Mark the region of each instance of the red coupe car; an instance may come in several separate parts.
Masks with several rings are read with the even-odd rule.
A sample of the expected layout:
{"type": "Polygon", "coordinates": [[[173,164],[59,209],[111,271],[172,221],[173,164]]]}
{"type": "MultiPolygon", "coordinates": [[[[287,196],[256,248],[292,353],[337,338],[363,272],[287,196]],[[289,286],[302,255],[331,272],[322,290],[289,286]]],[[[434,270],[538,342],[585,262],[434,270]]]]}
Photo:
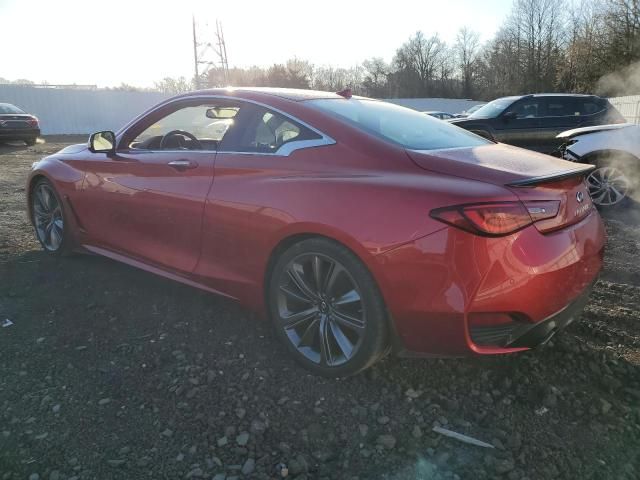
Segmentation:
{"type": "Polygon", "coordinates": [[[40,243],[52,255],[87,250],[235,300],[273,320],[279,338],[298,361],[318,374],[336,377],[358,373],[386,354],[451,356],[506,353],[529,349],[544,342],[579,315],[601,267],[605,241],[604,225],[592,204],[583,177],[593,168],[492,142],[422,113],[383,102],[351,95],[301,90],[250,88],[197,91],[169,99],[139,116],[119,131],[93,133],[88,144],[71,146],[34,164],[28,180],[28,210],[40,243]]]}

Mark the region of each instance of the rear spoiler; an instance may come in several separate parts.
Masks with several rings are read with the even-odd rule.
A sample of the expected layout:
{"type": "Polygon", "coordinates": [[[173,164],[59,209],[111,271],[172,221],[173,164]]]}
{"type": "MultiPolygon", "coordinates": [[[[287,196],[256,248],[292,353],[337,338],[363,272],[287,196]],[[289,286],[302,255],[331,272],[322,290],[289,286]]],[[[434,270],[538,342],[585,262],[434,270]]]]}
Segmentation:
{"type": "Polygon", "coordinates": [[[589,165],[585,164],[575,169],[552,174],[515,181],[507,184],[507,186],[514,187],[528,187],[546,183],[558,181],[573,177],[587,174],[596,168],[594,165],[589,165]]]}

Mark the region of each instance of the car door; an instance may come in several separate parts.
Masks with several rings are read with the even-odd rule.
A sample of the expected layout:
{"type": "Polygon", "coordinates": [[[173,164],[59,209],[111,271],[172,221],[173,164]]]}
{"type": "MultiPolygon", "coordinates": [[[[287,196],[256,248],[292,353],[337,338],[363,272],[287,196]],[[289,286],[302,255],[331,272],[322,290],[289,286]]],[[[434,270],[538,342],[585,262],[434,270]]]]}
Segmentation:
{"type": "Polygon", "coordinates": [[[267,207],[280,179],[299,174],[309,167],[309,162],[321,161],[322,153],[311,147],[334,143],[312,128],[293,118],[264,106],[248,103],[243,103],[232,127],[221,143],[216,159],[214,188],[210,192],[205,208],[203,232],[203,250],[195,274],[212,281],[211,287],[237,297],[241,296],[250,282],[259,282],[264,260],[268,253],[261,249],[276,228],[281,228],[287,221],[278,210],[267,207]]]}
{"type": "Polygon", "coordinates": [[[119,136],[115,155],[95,154],[85,167],[86,174],[83,189],[83,198],[77,207],[79,217],[92,243],[99,247],[178,272],[191,272],[194,268],[201,251],[202,218],[205,200],[213,182],[216,148],[227,128],[226,119],[207,118],[207,112],[219,105],[213,102],[183,100],[166,105],[148,115],[119,136]]]}
{"type": "Polygon", "coordinates": [[[576,97],[556,95],[543,97],[544,109],[544,115],[540,120],[540,151],[544,153],[553,153],[557,151],[562,142],[556,139],[557,135],[564,131],[579,127],[583,119],[576,97]]]}
{"type": "Polygon", "coordinates": [[[536,150],[539,142],[539,131],[540,117],[543,113],[543,108],[542,103],[539,97],[526,97],[515,102],[493,121],[494,135],[497,141],[525,148],[536,150]]]}

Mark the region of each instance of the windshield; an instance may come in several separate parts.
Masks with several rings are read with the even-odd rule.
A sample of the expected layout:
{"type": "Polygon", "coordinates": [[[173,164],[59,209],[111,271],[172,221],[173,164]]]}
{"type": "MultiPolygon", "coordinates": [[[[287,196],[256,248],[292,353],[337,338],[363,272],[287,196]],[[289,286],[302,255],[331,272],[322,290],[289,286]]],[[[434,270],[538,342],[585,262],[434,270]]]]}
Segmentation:
{"type": "Polygon", "coordinates": [[[0,104],[0,114],[24,114],[25,112],[11,104],[0,104]]]}
{"type": "Polygon", "coordinates": [[[355,98],[350,100],[338,99],[329,99],[309,100],[308,103],[323,111],[338,117],[350,124],[375,136],[394,143],[408,149],[425,150],[481,146],[490,142],[476,135],[420,112],[385,102],[355,98]]]}
{"type": "Polygon", "coordinates": [[[521,97],[506,97],[504,98],[500,98],[488,103],[470,114],[468,118],[494,118],[499,115],[516,100],[521,97]]]}

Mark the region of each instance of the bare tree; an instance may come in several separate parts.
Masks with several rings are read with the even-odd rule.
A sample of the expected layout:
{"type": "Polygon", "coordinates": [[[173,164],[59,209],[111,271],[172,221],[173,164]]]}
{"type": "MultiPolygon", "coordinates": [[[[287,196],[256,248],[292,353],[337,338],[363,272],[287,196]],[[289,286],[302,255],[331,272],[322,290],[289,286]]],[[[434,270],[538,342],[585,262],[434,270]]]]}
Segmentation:
{"type": "Polygon", "coordinates": [[[461,82],[461,90],[462,96],[469,98],[473,98],[474,92],[474,88],[478,67],[478,58],[480,47],[479,34],[471,30],[465,26],[459,30],[454,47],[458,68],[458,72],[461,82]]]}

